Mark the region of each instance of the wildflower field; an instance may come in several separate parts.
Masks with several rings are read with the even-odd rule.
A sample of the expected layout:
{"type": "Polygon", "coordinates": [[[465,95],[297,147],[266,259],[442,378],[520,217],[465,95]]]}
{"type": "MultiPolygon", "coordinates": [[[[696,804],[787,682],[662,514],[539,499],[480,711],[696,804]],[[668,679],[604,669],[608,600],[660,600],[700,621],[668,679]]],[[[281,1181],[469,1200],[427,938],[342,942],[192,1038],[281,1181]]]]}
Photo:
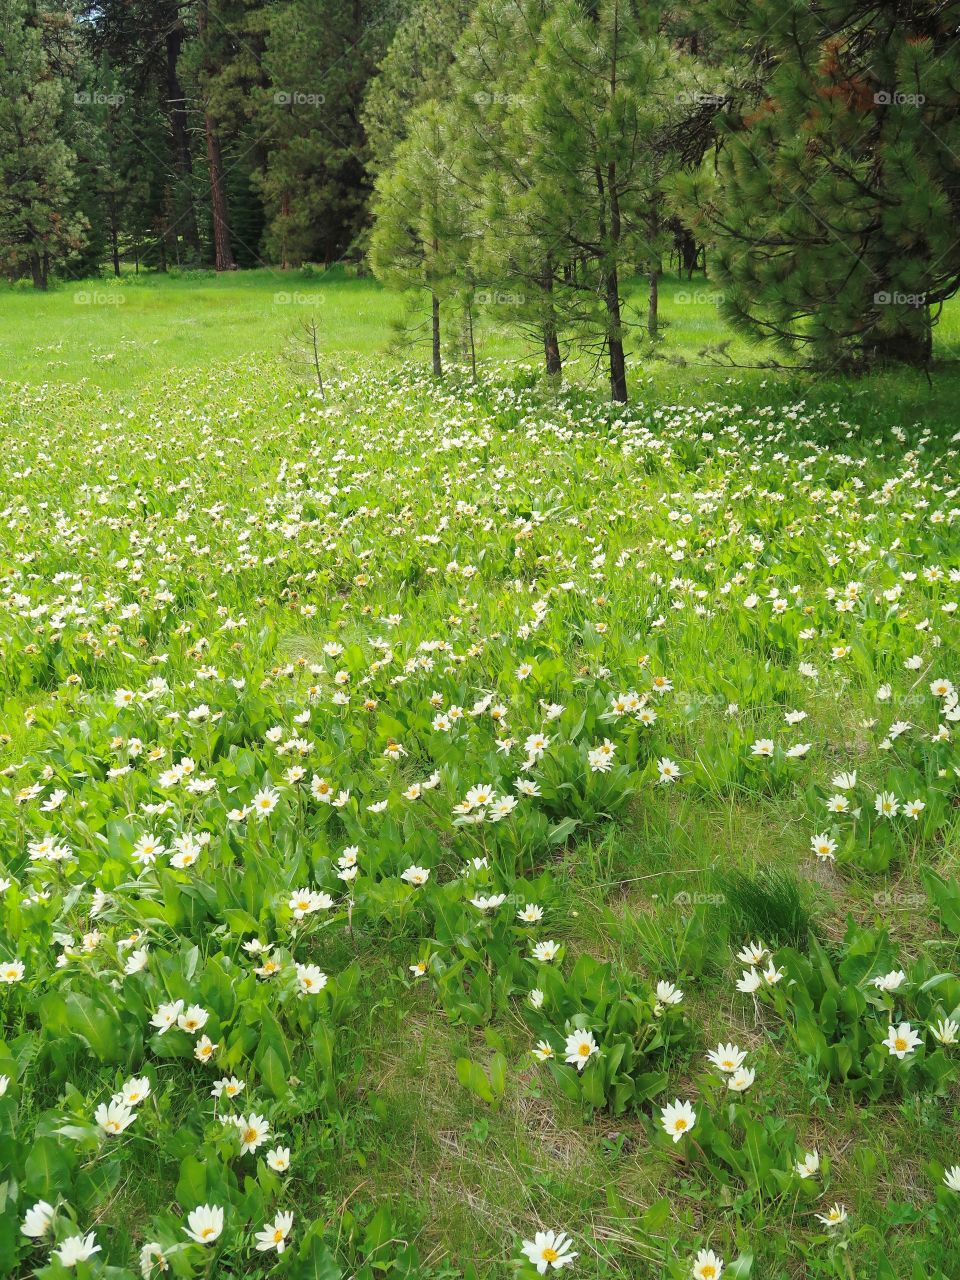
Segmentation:
{"type": "Polygon", "coordinates": [[[960,753],[958,636],[960,476],[957,436],[874,415],[791,397],[776,387],[611,406],[578,388],[547,389],[522,371],[440,384],[418,369],[369,360],[327,379],[324,397],[274,361],[243,361],[210,370],[173,369],[128,393],[52,383],[3,384],[0,821],[0,1275],[435,1280],[553,1274],[650,1280],[955,1280],[960,1274],[960,753]]]}

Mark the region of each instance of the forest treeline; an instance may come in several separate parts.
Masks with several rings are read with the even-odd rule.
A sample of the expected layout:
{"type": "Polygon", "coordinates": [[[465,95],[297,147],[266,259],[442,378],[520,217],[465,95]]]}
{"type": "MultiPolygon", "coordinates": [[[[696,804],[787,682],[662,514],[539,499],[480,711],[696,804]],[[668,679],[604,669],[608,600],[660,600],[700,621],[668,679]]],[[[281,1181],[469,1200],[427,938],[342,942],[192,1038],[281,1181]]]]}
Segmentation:
{"type": "Polygon", "coordinates": [[[558,375],[569,352],[586,350],[603,363],[615,401],[627,397],[627,351],[657,341],[657,284],[666,263],[690,274],[707,256],[726,318],[799,365],[929,362],[938,310],[960,284],[960,3],[833,0],[691,0],[683,6],[622,0],[113,0],[70,5],[51,0],[0,0],[0,271],[45,289],[50,279],[122,272],[356,261],[418,300],[438,373],[449,333],[470,353],[475,317],[487,312],[536,343],[547,374],[558,375]]]}

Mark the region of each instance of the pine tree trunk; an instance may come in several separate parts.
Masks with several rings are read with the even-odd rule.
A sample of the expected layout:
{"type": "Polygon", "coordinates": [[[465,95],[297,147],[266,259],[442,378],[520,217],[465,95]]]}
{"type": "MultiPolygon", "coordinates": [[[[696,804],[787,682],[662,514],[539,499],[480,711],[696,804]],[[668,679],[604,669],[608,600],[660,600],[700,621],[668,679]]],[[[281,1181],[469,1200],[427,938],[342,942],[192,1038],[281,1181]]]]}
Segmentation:
{"type": "Polygon", "coordinates": [[[685,227],[682,232],[680,244],[681,264],[681,272],[686,271],[688,280],[692,280],[692,275],[697,266],[698,248],[695,238],[685,227]]]}
{"type": "Polygon", "coordinates": [[[863,350],[869,360],[884,364],[901,363],[918,367],[926,367],[932,358],[932,329],[929,316],[929,309],[926,309],[925,322],[922,328],[898,331],[892,334],[871,336],[863,343],[863,350]]]}
{"type": "Polygon", "coordinates": [[[287,270],[289,266],[287,255],[287,230],[290,208],[290,199],[288,190],[284,190],[281,200],[281,217],[283,230],[282,234],[281,255],[281,266],[283,270],[287,270]]]}
{"type": "MultiPolygon", "coordinates": [[[[221,146],[215,120],[208,110],[204,112],[204,119],[210,191],[215,267],[217,272],[236,270],[237,266],[232,250],[228,202],[224,174],[221,146]]],[[[207,0],[201,0],[197,10],[197,30],[202,44],[207,28],[207,0]]]]}
{"type": "Polygon", "coordinates": [[[39,252],[33,252],[30,257],[30,266],[32,279],[34,287],[39,290],[46,290],[48,281],[43,258],[39,252]]]}
{"type": "Polygon", "coordinates": [[[115,220],[111,219],[111,245],[113,266],[115,277],[119,278],[121,274],[118,240],[118,232],[115,220]]]}
{"type": "Polygon", "coordinates": [[[562,362],[556,328],[548,322],[544,327],[544,349],[547,374],[551,377],[559,377],[562,373],[562,362]]]}
{"type": "Polygon", "coordinates": [[[213,118],[206,113],[205,125],[210,183],[212,220],[215,252],[215,267],[218,272],[237,270],[237,266],[232,249],[228,206],[220,142],[213,118]]]}
{"type": "Polygon", "coordinates": [[[432,302],[432,351],[433,371],[436,377],[442,377],[441,347],[440,340],[440,303],[438,295],[434,292],[431,296],[432,302]]]}
{"type": "Polygon", "coordinates": [[[177,14],[166,34],[166,69],[168,101],[167,105],[174,146],[174,163],[181,190],[181,209],[177,219],[181,226],[184,240],[199,260],[202,253],[191,188],[192,168],[184,94],[178,78],[177,66],[185,30],[177,14]]]}
{"type": "Polygon", "coordinates": [[[649,274],[648,310],[647,315],[647,326],[648,334],[652,337],[656,336],[658,329],[658,290],[659,268],[655,265],[649,274]]]}
{"type": "Polygon", "coordinates": [[[610,333],[608,339],[611,398],[615,402],[626,402],[628,398],[624,347],[620,333],[620,317],[619,294],[616,269],[607,274],[607,307],[610,324],[610,333]]]}
{"type": "Polygon", "coordinates": [[[616,170],[611,164],[608,171],[607,189],[610,203],[610,237],[612,252],[606,271],[606,301],[608,316],[608,339],[611,397],[615,402],[626,402],[628,398],[624,347],[622,337],[622,320],[620,302],[617,258],[621,237],[621,222],[618,196],[616,190],[616,170]]]}
{"type": "Polygon", "coordinates": [[[467,308],[467,318],[469,347],[472,375],[474,382],[477,378],[477,369],[475,335],[472,303],[468,303],[467,308]]]}
{"type": "Polygon", "coordinates": [[[562,373],[562,365],[556,321],[552,298],[553,276],[551,263],[549,259],[545,261],[541,275],[541,285],[544,295],[544,310],[543,339],[547,375],[554,378],[562,373]]]}

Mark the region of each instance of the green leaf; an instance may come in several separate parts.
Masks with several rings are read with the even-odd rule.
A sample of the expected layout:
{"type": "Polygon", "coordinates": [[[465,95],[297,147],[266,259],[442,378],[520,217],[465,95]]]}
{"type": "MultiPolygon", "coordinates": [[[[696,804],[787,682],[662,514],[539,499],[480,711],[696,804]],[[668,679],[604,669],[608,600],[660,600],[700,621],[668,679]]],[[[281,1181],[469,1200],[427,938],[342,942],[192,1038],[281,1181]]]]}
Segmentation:
{"type": "Polygon", "coordinates": [[[207,1188],[207,1172],[206,1163],[200,1160],[194,1155],[188,1155],[181,1161],[180,1172],[176,1190],[176,1199],[183,1206],[193,1207],[205,1203],[207,1188]]]}
{"type": "Polygon", "coordinates": [[[492,1105],[495,1101],[495,1094],[487,1077],[480,1065],[466,1058],[459,1058],[456,1063],[456,1070],[458,1079],[462,1086],[485,1102],[492,1105]]]}
{"type": "Polygon", "coordinates": [[[64,1148],[52,1137],[43,1137],[36,1140],[27,1156],[25,1164],[26,1190],[32,1196],[53,1201],[60,1195],[69,1198],[71,1182],[71,1163],[64,1148]]]}
{"type": "Polygon", "coordinates": [[[559,844],[565,841],[573,832],[579,824],[579,820],[572,817],[567,817],[550,829],[548,833],[548,840],[550,844],[559,844]]]}
{"type": "Polygon", "coordinates": [[[489,1075],[491,1087],[495,1096],[501,1099],[505,1091],[506,1081],[507,1061],[503,1053],[498,1052],[493,1057],[490,1064],[489,1075]]]}
{"type": "Polygon", "coordinates": [[[299,1256],[287,1272],[288,1280],[341,1280],[342,1272],[329,1249],[320,1238],[314,1237],[307,1240],[299,1256]]]}
{"type": "Polygon", "coordinates": [[[89,997],[72,992],[66,996],[66,1019],[68,1028],[82,1038],[96,1057],[102,1062],[119,1061],[124,1057],[123,1051],[125,1038],[121,1033],[121,1026],[108,1011],[89,997]]]}
{"type": "Polygon", "coordinates": [[[77,1207],[86,1215],[91,1216],[97,1208],[107,1200],[119,1182],[121,1171],[121,1161],[117,1159],[100,1162],[82,1170],[77,1177],[74,1196],[77,1207]]]}
{"type": "Polygon", "coordinates": [[[379,1208],[369,1222],[364,1236],[363,1249],[364,1253],[369,1256],[393,1241],[395,1237],[395,1227],[392,1216],[388,1207],[384,1205],[379,1208]]]}
{"type": "Polygon", "coordinates": [[[285,1096],[289,1091],[287,1076],[283,1062],[274,1048],[269,1044],[259,1057],[257,1064],[261,1079],[274,1096],[278,1098],[285,1096]]]}

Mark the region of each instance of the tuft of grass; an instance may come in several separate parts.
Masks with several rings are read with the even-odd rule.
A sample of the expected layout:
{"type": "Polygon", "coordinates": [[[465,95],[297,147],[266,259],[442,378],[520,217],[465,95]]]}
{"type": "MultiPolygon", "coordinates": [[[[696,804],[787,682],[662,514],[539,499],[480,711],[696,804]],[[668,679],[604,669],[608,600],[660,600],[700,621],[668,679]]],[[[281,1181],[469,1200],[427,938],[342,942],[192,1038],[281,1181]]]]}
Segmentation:
{"type": "Polygon", "coordinates": [[[770,947],[790,947],[805,953],[812,932],[819,936],[815,920],[802,884],[791,872],[779,869],[761,870],[752,874],[741,869],[714,873],[715,888],[723,897],[731,937],[761,939],[770,947]]]}

